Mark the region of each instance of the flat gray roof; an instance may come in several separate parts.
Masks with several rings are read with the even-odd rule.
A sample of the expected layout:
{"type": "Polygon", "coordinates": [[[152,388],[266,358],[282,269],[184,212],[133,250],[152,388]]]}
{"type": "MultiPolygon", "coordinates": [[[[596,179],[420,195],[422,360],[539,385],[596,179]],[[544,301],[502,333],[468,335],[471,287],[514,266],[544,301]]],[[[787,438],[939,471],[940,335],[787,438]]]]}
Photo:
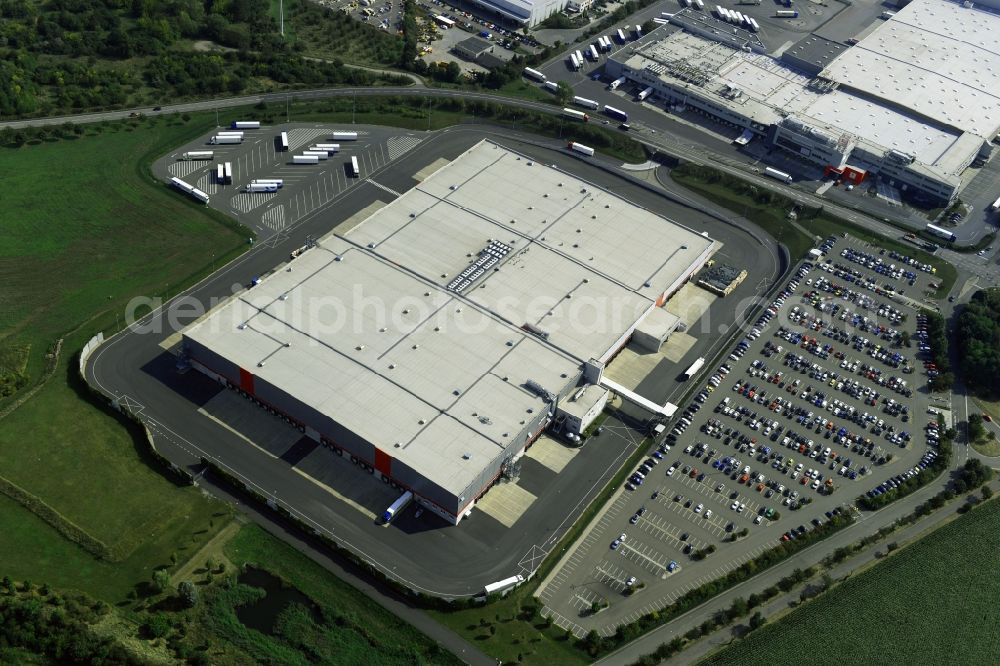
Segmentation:
{"type": "Polygon", "coordinates": [[[821,70],[848,48],[845,44],[814,34],[809,34],[784,51],[783,56],[792,56],[821,70]]]}
{"type": "Polygon", "coordinates": [[[577,377],[582,362],[605,352],[654,305],[654,296],[702,265],[717,245],[713,241],[557,170],[484,141],[340,237],[332,234],[254,287],[223,304],[184,331],[185,335],[351,430],[451,493],[462,493],[493,460],[507,455],[505,448],[546,403],[526,385],[530,380],[557,394],[577,377]],[[510,252],[470,288],[459,293],[447,286],[494,240],[508,245],[510,252]],[[550,334],[547,339],[521,328],[527,322],[550,334]]]}
{"type": "Polygon", "coordinates": [[[846,51],[822,72],[822,76],[915,111],[963,131],[991,140],[1000,126],[1000,14],[941,0],[914,0],[854,46],[846,51]]]}

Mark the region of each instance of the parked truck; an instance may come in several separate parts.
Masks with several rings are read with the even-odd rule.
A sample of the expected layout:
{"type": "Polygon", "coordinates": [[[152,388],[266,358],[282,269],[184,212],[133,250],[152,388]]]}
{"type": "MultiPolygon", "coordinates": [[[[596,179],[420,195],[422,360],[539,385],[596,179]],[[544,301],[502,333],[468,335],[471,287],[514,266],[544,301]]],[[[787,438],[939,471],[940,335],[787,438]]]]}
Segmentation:
{"type": "Polygon", "coordinates": [[[283,179],[256,179],[250,182],[252,183],[261,184],[272,184],[277,186],[277,189],[281,189],[283,186],[283,179]]]}
{"type": "Polygon", "coordinates": [[[774,15],[779,18],[796,18],[800,15],[797,10],[777,10],[774,15]]]}
{"type": "Polygon", "coordinates": [[[624,44],[628,41],[626,36],[623,30],[621,29],[617,29],[617,37],[620,43],[624,44]]]}
{"type": "Polygon", "coordinates": [[[547,79],[546,75],[539,71],[531,68],[525,67],[522,73],[527,77],[537,80],[544,83],[547,79]]]}
{"type": "Polygon", "coordinates": [[[791,175],[785,172],[779,170],[772,167],[766,167],[764,171],[765,175],[781,181],[787,183],[791,183],[793,179],[791,175]]]}
{"type": "Polygon", "coordinates": [[[209,143],[215,145],[241,144],[243,140],[242,137],[232,136],[224,136],[216,135],[210,139],[209,143]]]}
{"type": "Polygon", "coordinates": [[[698,10],[704,10],[705,6],[703,0],[694,0],[695,5],[698,10]]]}
{"type": "Polygon", "coordinates": [[[608,89],[614,91],[627,80],[624,76],[616,79],[609,84],[608,89]]]}
{"type": "Polygon", "coordinates": [[[623,123],[627,123],[629,117],[627,113],[614,107],[609,106],[605,105],[602,111],[607,115],[620,121],[623,123]]]}
{"type": "Polygon", "coordinates": [[[571,150],[582,154],[588,156],[593,156],[595,152],[593,148],[579,143],[574,142],[570,142],[567,147],[571,150]]]}
{"type": "Polygon", "coordinates": [[[295,155],[292,159],[292,164],[301,165],[314,165],[319,163],[319,157],[314,155],[295,155]]]}
{"type": "Polygon", "coordinates": [[[329,157],[329,153],[324,150],[306,150],[302,152],[302,155],[307,156],[314,156],[321,160],[327,160],[329,157]]]}
{"type": "Polygon", "coordinates": [[[589,116],[583,112],[568,108],[564,108],[562,111],[563,115],[570,118],[584,122],[586,122],[589,120],[589,116]]]}
{"type": "Polygon", "coordinates": [[[335,153],[340,151],[340,145],[338,144],[320,143],[322,144],[316,144],[308,149],[311,151],[325,151],[329,153],[335,153]]]}
{"type": "Polygon", "coordinates": [[[267,183],[251,182],[246,186],[245,191],[249,193],[273,193],[278,191],[278,188],[277,184],[271,183],[267,183]]]}
{"type": "Polygon", "coordinates": [[[384,523],[389,523],[413,498],[413,493],[410,491],[406,491],[394,502],[386,509],[382,516],[384,523]]]}
{"type": "Polygon", "coordinates": [[[575,71],[580,69],[582,63],[580,61],[577,57],[575,53],[569,53],[569,61],[571,69],[575,71]]]}
{"type": "Polygon", "coordinates": [[[181,160],[212,160],[214,156],[214,151],[190,151],[182,154],[181,160]]]}
{"type": "Polygon", "coordinates": [[[591,60],[595,61],[599,61],[599,54],[596,46],[592,44],[588,48],[588,52],[591,60]]]}
{"type": "Polygon", "coordinates": [[[260,121],[233,121],[231,125],[231,129],[235,130],[244,129],[260,129],[260,121]]]}
{"type": "Polygon", "coordinates": [[[575,96],[573,99],[573,103],[593,110],[597,110],[600,106],[598,102],[583,97],[575,96]]]}
{"type": "Polygon", "coordinates": [[[544,87],[552,92],[558,92],[559,88],[558,83],[554,81],[545,81],[544,87]]]}
{"type": "Polygon", "coordinates": [[[516,575],[503,580],[488,584],[484,587],[484,591],[487,596],[491,594],[504,594],[524,581],[523,575],[516,575]]]}
{"type": "Polygon", "coordinates": [[[653,87],[648,87],[639,93],[637,97],[638,101],[643,101],[649,97],[653,92],[653,87]]]}
{"type": "Polygon", "coordinates": [[[330,139],[334,141],[356,141],[358,138],[358,133],[353,131],[336,131],[331,134],[330,139]]]}

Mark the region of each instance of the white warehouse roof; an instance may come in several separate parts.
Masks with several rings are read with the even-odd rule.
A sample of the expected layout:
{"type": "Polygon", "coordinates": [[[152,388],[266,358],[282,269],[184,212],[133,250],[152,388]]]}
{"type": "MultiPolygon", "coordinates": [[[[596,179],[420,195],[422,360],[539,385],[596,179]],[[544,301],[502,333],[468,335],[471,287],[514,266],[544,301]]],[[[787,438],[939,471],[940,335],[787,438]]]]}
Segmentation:
{"type": "Polygon", "coordinates": [[[822,72],[821,76],[905,107],[956,128],[991,140],[1000,126],[1000,14],[942,0],[914,0],[835,60],[822,72]]]}
{"type": "Polygon", "coordinates": [[[556,394],[576,380],[583,362],[603,355],[652,308],[658,295],[700,268],[718,246],[714,241],[562,172],[488,142],[482,142],[342,236],[331,235],[256,286],[221,305],[184,331],[185,336],[350,430],[445,489],[461,494],[547,404],[528,384],[529,380],[556,394]],[[473,262],[489,258],[499,243],[510,249],[467,289],[457,291],[448,287],[473,262]]]}

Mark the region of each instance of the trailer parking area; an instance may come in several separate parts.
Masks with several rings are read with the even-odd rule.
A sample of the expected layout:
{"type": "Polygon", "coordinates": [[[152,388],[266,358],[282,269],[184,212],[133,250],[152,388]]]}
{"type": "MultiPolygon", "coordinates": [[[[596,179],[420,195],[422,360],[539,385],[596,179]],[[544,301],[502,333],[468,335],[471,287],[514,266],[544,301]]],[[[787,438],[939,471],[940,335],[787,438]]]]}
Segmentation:
{"type": "MultiPolygon", "coordinates": [[[[921,315],[913,306],[936,280],[932,268],[852,238],[832,237],[820,245],[819,255],[801,263],[746,331],[741,330],[719,360],[693,379],[701,389],[668,425],[670,429],[631,479],[539,592],[547,616],[574,631],[612,634],[618,625],[669,605],[684,593],[727,572],[784,540],[796,539],[841,511],[856,512],[852,502],[861,494],[882,492],[926,468],[936,454],[935,414],[926,381],[934,372],[921,315]],[[604,573],[614,568],[636,578],[642,588],[629,596],[606,581],[604,573]],[[580,586],[606,599],[611,606],[597,614],[580,606],[580,586]]],[[[663,363],[656,372],[678,373],[684,368],[663,363]]]]}
{"type": "Polygon", "coordinates": [[[392,128],[342,128],[357,133],[357,140],[341,141],[330,138],[333,127],[294,123],[244,130],[244,140],[241,144],[210,145],[211,133],[154,162],[153,173],[167,181],[173,175],[209,194],[211,207],[235,217],[264,240],[287,231],[298,223],[329,208],[338,197],[359,186],[370,185],[382,191],[387,200],[399,195],[396,189],[379,181],[379,174],[392,162],[416,147],[424,140],[425,135],[392,128]],[[316,164],[293,164],[291,158],[317,143],[336,143],[341,148],[316,164]],[[247,183],[261,179],[279,179],[284,182],[277,192],[246,192],[247,183]],[[186,151],[211,150],[214,154],[212,160],[194,161],[179,159],[186,151]],[[221,163],[230,163],[232,167],[232,182],[218,182],[214,168],[221,163]],[[361,176],[354,178],[349,167],[352,156],[357,158],[361,176]],[[288,151],[282,151],[278,138],[283,131],[288,135],[288,151]]]}

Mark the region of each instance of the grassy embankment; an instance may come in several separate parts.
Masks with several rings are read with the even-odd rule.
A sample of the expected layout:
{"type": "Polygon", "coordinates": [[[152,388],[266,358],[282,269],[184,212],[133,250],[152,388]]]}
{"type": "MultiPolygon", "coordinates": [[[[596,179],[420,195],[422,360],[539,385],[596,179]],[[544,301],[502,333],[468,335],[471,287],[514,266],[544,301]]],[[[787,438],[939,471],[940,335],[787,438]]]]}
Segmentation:
{"type": "Polygon", "coordinates": [[[133,296],[168,294],[206,273],[214,258],[218,264],[241,251],[246,238],[234,225],[153,181],[145,166],[155,157],[214,124],[214,114],[186,121],[167,118],[80,128],[66,139],[40,142],[17,149],[0,148],[0,178],[4,179],[6,218],[0,229],[0,273],[4,282],[0,323],[0,346],[8,363],[15,358],[25,386],[0,403],[0,411],[13,407],[14,400],[29,398],[0,420],[0,476],[26,490],[106,547],[116,562],[99,561],[52,530],[41,528],[37,517],[11,499],[0,502],[0,524],[5,526],[3,574],[80,589],[114,604],[149,578],[152,569],[189,556],[229,518],[226,509],[192,489],[178,488],[144,463],[134,435],[90,401],[77,378],[75,354],[94,332],[115,330],[127,301],[133,296]],[[59,339],[63,340],[58,362],[51,355],[59,339]]]}

